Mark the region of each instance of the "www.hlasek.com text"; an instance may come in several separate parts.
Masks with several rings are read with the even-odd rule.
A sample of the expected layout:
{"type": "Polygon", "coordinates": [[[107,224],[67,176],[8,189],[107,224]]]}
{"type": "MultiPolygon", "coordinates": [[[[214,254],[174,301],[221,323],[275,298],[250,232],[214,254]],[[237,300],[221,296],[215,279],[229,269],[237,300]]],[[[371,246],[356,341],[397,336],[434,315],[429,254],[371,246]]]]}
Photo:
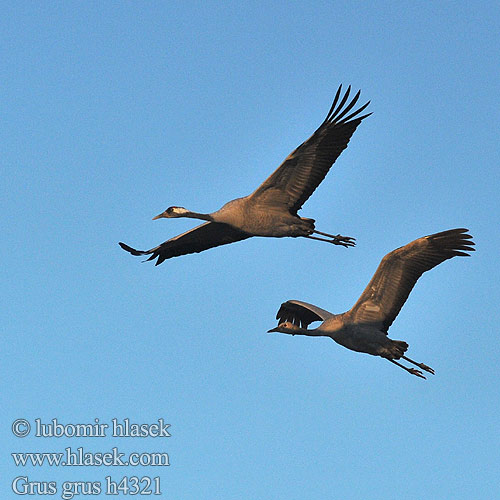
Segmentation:
{"type": "Polygon", "coordinates": [[[146,466],[170,466],[168,453],[164,452],[131,452],[125,459],[125,453],[119,452],[117,448],[113,447],[110,452],[86,452],[82,446],[73,451],[69,446],[64,452],[18,452],[10,453],[16,466],[67,466],[71,467],[78,466],[146,466]]]}

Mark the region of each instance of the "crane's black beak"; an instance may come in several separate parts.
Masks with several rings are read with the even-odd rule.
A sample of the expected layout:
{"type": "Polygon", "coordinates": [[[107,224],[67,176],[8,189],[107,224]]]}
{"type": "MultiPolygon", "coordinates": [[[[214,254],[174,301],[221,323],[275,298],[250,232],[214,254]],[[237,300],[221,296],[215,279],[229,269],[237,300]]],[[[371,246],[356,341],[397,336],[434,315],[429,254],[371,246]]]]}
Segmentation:
{"type": "Polygon", "coordinates": [[[162,212],[162,213],[152,218],[154,219],[151,220],[156,220],[162,218],[166,217],[165,216],[164,213],[166,212],[162,212]]]}
{"type": "Polygon", "coordinates": [[[279,327],[280,326],[276,327],[267,331],[267,333],[278,332],[279,332],[279,327]]]}

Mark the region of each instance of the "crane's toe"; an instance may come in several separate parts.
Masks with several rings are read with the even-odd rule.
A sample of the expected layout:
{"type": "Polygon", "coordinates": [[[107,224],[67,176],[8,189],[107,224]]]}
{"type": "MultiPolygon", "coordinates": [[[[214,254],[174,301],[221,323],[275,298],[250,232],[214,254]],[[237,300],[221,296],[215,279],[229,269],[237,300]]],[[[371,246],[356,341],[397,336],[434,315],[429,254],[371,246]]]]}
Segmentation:
{"type": "Polygon", "coordinates": [[[426,379],[426,378],[422,373],[421,371],[413,368],[408,368],[408,372],[421,378],[426,379]]]}
{"type": "Polygon", "coordinates": [[[339,234],[335,236],[334,236],[332,240],[333,244],[342,246],[347,247],[352,247],[356,245],[355,240],[355,238],[343,236],[339,234]]]}
{"type": "Polygon", "coordinates": [[[435,373],[435,372],[432,368],[428,366],[423,363],[419,363],[418,366],[424,370],[434,375],[435,373]]]}

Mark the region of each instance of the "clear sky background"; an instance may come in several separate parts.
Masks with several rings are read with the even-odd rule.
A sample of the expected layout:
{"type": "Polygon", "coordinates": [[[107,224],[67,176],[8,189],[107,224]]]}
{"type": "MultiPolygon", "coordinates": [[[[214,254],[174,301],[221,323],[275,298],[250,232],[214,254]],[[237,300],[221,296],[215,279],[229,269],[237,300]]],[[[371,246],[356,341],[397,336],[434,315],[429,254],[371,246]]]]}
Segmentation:
{"type": "Polygon", "coordinates": [[[1,164],[3,355],[1,365],[2,498],[15,498],[10,485],[16,475],[46,481],[63,481],[104,481],[104,476],[160,476],[163,499],[493,499],[499,492],[500,451],[499,340],[499,183],[500,8],[496,1],[247,2],[33,2],[3,2],[0,24],[1,164]],[[151,221],[152,217],[172,204],[203,212],[217,210],[225,201],[251,193],[323,120],[340,83],[362,90],[361,103],[371,99],[371,112],[300,215],[317,219],[317,229],[356,237],[358,245],[350,250],[304,239],[254,239],[153,265],[120,250],[118,240],[145,250],[197,224],[187,219],[151,221]],[[478,247],[472,258],[456,258],[423,275],[389,333],[410,343],[409,356],[437,370],[424,382],[382,359],[351,352],[326,339],[266,334],[282,301],[297,298],[338,313],[351,308],[386,253],[416,238],[453,227],[469,227],[478,247]],[[151,424],[162,418],[171,425],[169,438],[15,438],[10,429],[15,418],[71,423],[109,422],[113,417],[151,424]],[[169,452],[171,467],[14,467],[11,452],[58,452],[69,446],[90,451],[169,452]]]}

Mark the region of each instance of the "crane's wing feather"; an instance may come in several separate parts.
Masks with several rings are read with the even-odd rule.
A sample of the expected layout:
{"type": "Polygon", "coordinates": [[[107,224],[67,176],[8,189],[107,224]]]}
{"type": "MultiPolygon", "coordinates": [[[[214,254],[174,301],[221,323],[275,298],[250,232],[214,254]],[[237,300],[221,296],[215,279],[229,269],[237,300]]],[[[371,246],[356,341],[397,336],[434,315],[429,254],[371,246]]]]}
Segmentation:
{"type": "Polygon", "coordinates": [[[434,234],[420,238],[387,254],[382,260],[371,280],[354,306],[346,314],[354,323],[371,323],[377,326],[386,333],[401,309],[418,279],[424,273],[446,260],[456,256],[469,256],[468,252],[474,251],[471,234],[467,234],[468,229],[458,228],[434,234]]]}
{"type": "Polygon", "coordinates": [[[287,321],[304,328],[307,328],[310,323],[317,321],[323,321],[335,315],[314,305],[305,302],[294,300],[290,300],[281,304],[279,311],[277,313],[276,318],[280,324],[287,321]]]}
{"type": "Polygon", "coordinates": [[[353,133],[362,120],[371,113],[360,116],[358,115],[368,106],[369,102],[362,106],[354,112],[350,113],[360,97],[360,90],[354,97],[349,104],[345,107],[350,91],[350,85],[340,101],[342,85],[340,86],[330,109],[324,121],[309,139],[296,148],[273,173],[251,196],[263,203],[285,205],[293,215],[298,211],[322,181],[337,158],[346,147],[353,133]]]}
{"type": "Polygon", "coordinates": [[[210,248],[243,240],[250,237],[251,235],[236,229],[229,225],[221,223],[211,222],[206,222],[186,232],[172,238],[168,240],[156,247],[146,251],[139,251],[121,242],[119,244],[123,249],[136,256],[145,255],[150,255],[147,261],[159,258],[154,265],[159,265],[165,260],[170,258],[188,254],[201,252],[210,248]]]}

